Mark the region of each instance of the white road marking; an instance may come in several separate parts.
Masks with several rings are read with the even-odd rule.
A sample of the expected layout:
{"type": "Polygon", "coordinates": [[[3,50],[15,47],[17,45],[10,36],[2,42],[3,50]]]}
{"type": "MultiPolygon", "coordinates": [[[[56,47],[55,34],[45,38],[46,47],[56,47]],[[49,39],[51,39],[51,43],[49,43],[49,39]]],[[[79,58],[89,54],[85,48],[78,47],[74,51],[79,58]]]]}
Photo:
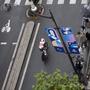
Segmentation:
{"type": "Polygon", "coordinates": [[[64,4],[64,0],[58,0],[58,4],[64,4]]]}
{"type": "Polygon", "coordinates": [[[88,2],[88,0],[82,0],[81,3],[82,4],[87,4],[88,2]]]}
{"type": "Polygon", "coordinates": [[[4,31],[9,32],[10,32],[11,28],[12,27],[5,26],[7,27],[3,27],[1,30],[1,32],[6,32],[4,31]]]}
{"type": "Polygon", "coordinates": [[[0,44],[2,45],[6,45],[8,43],[6,42],[1,42],[0,44]]]}
{"type": "Polygon", "coordinates": [[[7,23],[6,23],[4,27],[2,27],[1,32],[10,32],[11,28],[10,25],[10,21],[11,23],[10,18],[7,23]]]}
{"type": "Polygon", "coordinates": [[[37,25],[37,26],[35,34],[33,40],[29,54],[26,64],[25,68],[24,69],[24,70],[21,81],[19,88],[19,90],[21,90],[25,76],[29,62],[29,61],[31,57],[32,51],[33,50],[36,38],[36,36],[37,36],[40,24],[39,22],[37,25]]]}
{"type": "Polygon", "coordinates": [[[53,0],[47,0],[47,4],[53,4],[53,0]]]}
{"type": "Polygon", "coordinates": [[[10,22],[11,22],[9,18],[7,25],[6,23],[6,26],[10,27],[10,22]]]}
{"type": "MultiPolygon", "coordinates": [[[[22,0],[15,0],[14,5],[17,6],[15,5],[20,5],[21,1],[22,0]]],[[[70,1],[69,4],[76,4],[76,1],[78,0],[68,0],[70,1]]],[[[81,4],[87,4],[88,2],[88,0],[81,0],[81,4]]],[[[46,4],[53,4],[53,0],[47,0],[46,4]]],[[[64,1],[66,0],[58,0],[58,2],[56,3],[60,4],[64,4],[64,1]]],[[[32,3],[28,0],[26,0],[25,3],[25,5],[30,5],[32,3]]],[[[11,0],[5,0],[4,4],[5,3],[8,3],[9,4],[11,0]]],[[[42,0],[39,0],[39,3],[37,4],[42,4],[42,0]]]]}
{"type": "Polygon", "coordinates": [[[13,42],[12,45],[16,45],[17,43],[18,42],[13,42]]]}
{"type": "Polygon", "coordinates": [[[5,32],[6,28],[5,25],[3,28],[2,26],[1,32],[5,32]]]}
{"type": "Polygon", "coordinates": [[[6,31],[7,29],[7,32],[10,32],[11,28],[12,27],[7,27],[6,31]]]}
{"type": "Polygon", "coordinates": [[[76,4],[76,0],[70,0],[69,4],[76,4]]]}
{"type": "Polygon", "coordinates": [[[5,88],[9,75],[13,62],[15,56],[18,46],[20,39],[22,35],[24,29],[25,23],[23,23],[21,29],[17,42],[17,43],[14,50],[13,55],[11,59],[11,61],[9,65],[9,68],[8,68],[6,76],[1,90],[5,90],[5,88]]]}
{"type": "Polygon", "coordinates": [[[42,0],[39,0],[38,4],[42,4],[42,0]]]}
{"type": "Polygon", "coordinates": [[[5,3],[9,4],[11,0],[5,0],[4,3],[5,5],[5,3]]]}
{"type": "Polygon", "coordinates": [[[17,6],[15,5],[20,5],[21,1],[22,0],[15,0],[14,5],[17,6]]]}
{"type": "Polygon", "coordinates": [[[31,5],[31,2],[28,0],[26,0],[25,5],[31,5]]]}

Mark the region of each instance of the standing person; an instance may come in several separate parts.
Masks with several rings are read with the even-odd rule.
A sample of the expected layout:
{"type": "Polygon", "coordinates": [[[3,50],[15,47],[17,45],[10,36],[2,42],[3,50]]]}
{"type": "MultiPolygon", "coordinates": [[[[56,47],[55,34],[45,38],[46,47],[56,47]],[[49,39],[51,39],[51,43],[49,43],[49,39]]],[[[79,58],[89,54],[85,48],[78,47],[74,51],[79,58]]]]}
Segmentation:
{"type": "Polygon", "coordinates": [[[85,29],[83,26],[82,29],[83,27],[82,31],[78,32],[76,36],[77,39],[80,52],[82,53],[82,52],[86,46],[86,36],[84,28],[85,29]]]}
{"type": "Polygon", "coordinates": [[[90,40],[90,33],[88,32],[86,32],[86,37],[89,42],[90,40]]]}
{"type": "Polygon", "coordinates": [[[87,74],[88,73],[90,68],[89,69],[90,65],[90,29],[87,29],[86,35],[87,43],[86,51],[85,56],[85,62],[86,60],[85,69],[85,74],[87,74]]]}
{"type": "Polygon", "coordinates": [[[81,27],[80,35],[81,33],[80,38],[80,44],[81,48],[86,47],[86,39],[87,41],[86,36],[86,28],[83,24],[81,27]]]}
{"type": "Polygon", "coordinates": [[[87,57],[90,55],[88,55],[90,51],[90,33],[88,32],[86,32],[86,36],[87,42],[87,57]]]}
{"type": "Polygon", "coordinates": [[[89,53],[90,50],[90,33],[88,32],[86,32],[86,36],[87,42],[87,49],[89,53]]]}
{"type": "Polygon", "coordinates": [[[76,69],[78,73],[81,73],[81,71],[83,67],[81,61],[77,60],[75,64],[76,69]]]}

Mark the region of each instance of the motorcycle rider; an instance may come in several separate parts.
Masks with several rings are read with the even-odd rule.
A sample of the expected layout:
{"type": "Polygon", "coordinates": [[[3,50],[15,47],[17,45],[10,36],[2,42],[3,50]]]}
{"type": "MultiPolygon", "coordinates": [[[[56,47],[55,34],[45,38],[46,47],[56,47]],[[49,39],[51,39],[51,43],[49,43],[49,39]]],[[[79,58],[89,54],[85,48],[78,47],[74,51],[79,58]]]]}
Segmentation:
{"type": "Polygon", "coordinates": [[[44,51],[42,50],[47,49],[47,43],[44,38],[41,38],[39,45],[39,46],[40,51],[44,51]]]}
{"type": "Polygon", "coordinates": [[[48,47],[47,43],[44,38],[41,38],[39,45],[39,48],[42,53],[41,57],[44,62],[46,63],[46,61],[48,58],[48,56],[47,51],[48,47]]]}

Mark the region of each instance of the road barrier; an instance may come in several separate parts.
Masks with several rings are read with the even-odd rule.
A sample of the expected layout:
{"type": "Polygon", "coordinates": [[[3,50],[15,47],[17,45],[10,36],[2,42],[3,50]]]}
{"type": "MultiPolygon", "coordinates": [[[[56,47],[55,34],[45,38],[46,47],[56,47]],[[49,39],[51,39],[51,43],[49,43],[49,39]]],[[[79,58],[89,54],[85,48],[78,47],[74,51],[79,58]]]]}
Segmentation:
{"type": "Polygon", "coordinates": [[[27,49],[31,35],[34,27],[34,22],[31,21],[27,23],[24,31],[22,37],[18,50],[16,54],[15,60],[13,65],[12,68],[12,69],[9,75],[8,81],[6,85],[4,90],[15,90],[15,89],[19,75],[21,69],[24,59],[27,49]]]}

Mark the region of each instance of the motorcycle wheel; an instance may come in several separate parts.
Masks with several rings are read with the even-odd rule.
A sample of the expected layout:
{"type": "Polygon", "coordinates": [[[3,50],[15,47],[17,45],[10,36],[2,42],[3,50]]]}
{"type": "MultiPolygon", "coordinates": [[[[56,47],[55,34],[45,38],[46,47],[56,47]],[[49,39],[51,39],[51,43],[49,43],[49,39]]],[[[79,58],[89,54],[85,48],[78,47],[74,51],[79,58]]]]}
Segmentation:
{"type": "Polygon", "coordinates": [[[41,54],[43,55],[41,57],[43,62],[46,63],[48,58],[48,55],[41,54]]]}

